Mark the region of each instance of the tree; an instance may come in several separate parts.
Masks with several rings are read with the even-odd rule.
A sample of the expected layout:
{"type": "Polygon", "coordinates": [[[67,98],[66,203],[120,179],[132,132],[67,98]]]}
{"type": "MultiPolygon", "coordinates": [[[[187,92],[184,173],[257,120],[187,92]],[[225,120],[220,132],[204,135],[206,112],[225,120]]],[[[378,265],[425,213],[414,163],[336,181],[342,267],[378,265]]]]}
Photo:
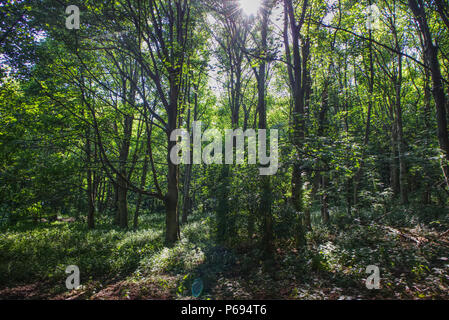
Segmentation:
{"type": "Polygon", "coordinates": [[[433,38],[427,21],[424,2],[421,0],[409,0],[408,2],[409,6],[419,25],[419,28],[424,40],[424,55],[425,65],[430,68],[432,76],[433,92],[436,108],[436,113],[438,129],[438,134],[437,134],[440,147],[444,155],[442,166],[444,176],[446,184],[449,188],[449,168],[447,162],[449,159],[449,139],[447,127],[446,102],[446,96],[444,91],[443,82],[438,55],[438,49],[433,42],[433,38]]]}

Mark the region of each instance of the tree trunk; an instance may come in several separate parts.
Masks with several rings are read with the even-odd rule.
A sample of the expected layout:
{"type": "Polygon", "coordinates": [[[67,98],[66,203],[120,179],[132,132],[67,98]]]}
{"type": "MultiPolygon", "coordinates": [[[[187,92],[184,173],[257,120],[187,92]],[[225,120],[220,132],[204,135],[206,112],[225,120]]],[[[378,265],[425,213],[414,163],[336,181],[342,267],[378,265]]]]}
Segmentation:
{"type": "MultiPolygon", "coordinates": [[[[366,124],[364,142],[364,148],[366,148],[369,143],[371,127],[371,115],[373,107],[374,83],[374,60],[373,55],[372,34],[372,30],[369,30],[369,54],[370,64],[369,92],[368,91],[369,97],[366,124]]],[[[360,181],[362,177],[362,172],[364,163],[365,149],[363,149],[362,157],[360,165],[356,173],[354,180],[354,194],[353,201],[355,207],[358,203],[358,194],[360,181]]],[[[371,5],[371,0],[370,0],[368,5],[371,5]]]]}
{"type": "Polygon", "coordinates": [[[177,129],[178,115],[178,103],[180,88],[180,73],[175,73],[170,76],[170,103],[167,111],[168,117],[167,126],[168,124],[167,138],[168,142],[167,159],[168,166],[167,181],[167,192],[165,196],[166,220],[166,224],[165,243],[167,247],[172,247],[180,237],[179,232],[178,201],[178,172],[179,168],[178,165],[173,164],[170,157],[171,150],[176,146],[177,142],[175,141],[170,141],[170,137],[172,132],[177,129]]]}
{"type": "MultiPolygon", "coordinates": [[[[259,210],[263,218],[263,237],[262,242],[265,258],[268,260],[272,259],[274,254],[273,231],[273,224],[271,196],[271,181],[270,176],[261,176],[261,201],[259,210]]],[[[258,126],[259,130],[267,130],[267,117],[266,94],[266,62],[264,59],[260,61],[259,73],[257,77],[258,89],[258,102],[259,122],[258,126]]],[[[268,46],[267,41],[269,17],[271,10],[271,5],[265,0],[265,7],[263,11],[261,37],[261,48],[263,57],[268,55],[268,46]]]]}
{"type": "Polygon", "coordinates": [[[300,34],[308,4],[307,0],[303,3],[301,19],[298,23],[295,17],[295,11],[292,0],[284,0],[285,17],[289,20],[292,40],[292,48],[293,54],[291,58],[287,32],[288,28],[284,29],[284,39],[286,50],[287,61],[292,64],[288,65],[290,83],[292,91],[293,103],[292,122],[293,134],[292,141],[293,145],[296,149],[291,182],[292,194],[292,204],[294,209],[298,216],[297,244],[299,248],[305,244],[304,225],[302,202],[302,171],[300,162],[298,149],[302,149],[302,141],[305,136],[305,112],[304,103],[306,71],[302,69],[307,63],[301,59],[300,34]]]}
{"type": "Polygon", "coordinates": [[[95,209],[95,196],[93,182],[91,164],[91,152],[90,135],[90,131],[91,130],[87,129],[86,136],[86,155],[87,177],[87,187],[88,209],[88,215],[87,219],[88,223],[88,229],[94,229],[95,225],[94,217],[95,209]]]}
{"type": "Polygon", "coordinates": [[[128,178],[126,165],[128,160],[132,130],[133,123],[134,117],[129,115],[125,115],[124,124],[124,135],[120,151],[119,162],[119,172],[117,184],[117,200],[119,220],[119,224],[121,228],[128,228],[128,214],[127,195],[128,191],[127,178],[128,178]]]}
{"type": "MultiPolygon", "coordinates": [[[[401,204],[408,204],[408,180],[407,175],[408,175],[406,162],[405,157],[405,143],[403,135],[402,96],[403,67],[402,64],[402,55],[399,53],[397,54],[398,66],[398,72],[395,78],[395,91],[396,99],[395,97],[396,105],[395,107],[396,115],[397,141],[398,145],[399,171],[400,192],[401,198],[401,204]]],[[[396,52],[401,52],[402,50],[395,23],[394,21],[392,25],[393,29],[393,35],[395,40],[396,48],[396,52]]],[[[396,17],[392,20],[395,21],[396,17]]]]}
{"type": "Polygon", "coordinates": [[[424,41],[424,55],[426,64],[430,67],[433,85],[433,94],[436,106],[436,113],[438,129],[438,137],[440,148],[444,154],[444,159],[442,165],[443,173],[446,184],[449,188],[449,179],[448,181],[449,171],[448,165],[449,157],[449,140],[447,127],[446,108],[446,98],[444,90],[442,77],[438,55],[438,48],[434,45],[431,33],[427,21],[424,4],[422,0],[408,0],[409,5],[419,25],[424,41]]]}
{"type": "MultiPolygon", "coordinates": [[[[168,169],[167,182],[168,186],[167,193],[165,197],[166,219],[166,229],[165,240],[166,246],[171,247],[175,244],[178,239],[178,199],[178,166],[171,163],[170,156],[168,156],[168,169]]],[[[172,148],[175,144],[169,144],[172,148]]]]}

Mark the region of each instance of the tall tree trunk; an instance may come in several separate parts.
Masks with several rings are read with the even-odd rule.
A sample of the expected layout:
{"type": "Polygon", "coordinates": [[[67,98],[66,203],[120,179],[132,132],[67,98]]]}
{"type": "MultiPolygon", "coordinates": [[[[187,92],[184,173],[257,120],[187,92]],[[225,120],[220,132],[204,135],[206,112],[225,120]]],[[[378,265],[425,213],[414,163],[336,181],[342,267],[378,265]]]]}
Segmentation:
{"type": "Polygon", "coordinates": [[[132,134],[132,129],[134,117],[130,115],[125,115],[124,124],[124,135],[122,143],[120,150],[119,161],[119,172],[117,184],[117,201],[119,216],[119,224],[121,228],[128,228],[128,210],[127,195],[128,191],[127,178],[128,176],[126,167],[128,159],[130,147],[130,143],[132,134]]]}
{"type": "Polygon", "coordinates": [[[178,117],[178,102],[180,90],[180,72],[170,75],[170,104],[167,112],[168,116],[168,120],[167,124],[168,128],[167,135],[168,142],[167,159],[168,166],[167,181],[167,192],[165,196],[166,221],[165,244],[169,247],[173,246],[179,238],[179,227],[178,204],[178,186],[178,174],[179,166],[172,163],[170,156],[171,150],[176,146],[177,142],[170,140],[171,133],[177,129],[178,117]]]}
{"type": "Polygon", "coordinates": [[[449,158],[449,141],[447,125],[446,108],[446,98],[444,90],[442,77],[438,55],[438,48],[434,45],[431,33],[429,28],[425,10],[425,6],[423,0],[408,0],[409,5],[419,25],[424,41],[424,55],[426,64],[430,67],[433,85],[433,92],[436,108],[436,113],[438,129],[438,137],[440,148],[444,154],[444,159],[442,165],[443,173],[446,184],[449,188],[449,170],[448,166],[449,158]]]}
{"type": "MultiPolygon", "coordinates": [[[[329,87],[330,81],[329,79],[325,79],[324,89],[323,90],[321,100],[321,109],[319,115],[319,122],[318,135],[321,137],[325,136],[327,127],[326,122],[326,116],[328,111],[329,105],[328,101],[329,93],[329,87]]],[[[327,187],[328,179],[326,173],[323,175],[319,172],[317,173],[321,178],[321,188],[322,192],[321,199],[321,207],[322,221],[325,225],[329,222],[328,197],[327,187]]],[[[328,75],[331,71],[331,67],[332,63],[330,63],[328,70],[329,70],[328,75]]],[[[327,163],[324,164],[327,165],[327,163]]]]}
{"type": "MultiPolygon", "coordinates": [[[[273,225],[271,193],[271,181],[270,176],[261,176],[261,188],[260,192],[261,200],[259,208],[259,212],[263,218],[263,233],[262,244],[264,255],[266,260],[271,260],[274,254],[273,231],[273,225]]],[[[267,115],[266,92],[266,74],[267,64],[265,59],[261,59],[257,75],[258,93],[258,111],[259,117],[258,126],[259,130],[267,130],[267,115]]],[[[268,42],[267,44],[269,18],[272,5],[270,0],[264,1],[262,17],[261,32],[261,56],[266,57],[268,54],[268,42]]]]}
{"type": "Polygon", "coordinates": [[[292,121],[293,135],[292,139],[293,145],[296,149],[296,154],[293,169],[291,182],[292,194],[292,205],[298,216],[297,245],[300,247],[305,245],[305,240],[302,201],[302,171],[298,152],[302,147],[302,142],[305,136],[305,110],[304,106],[305,86],[303,79],[307,78],[303,75],[307,72],[302,67],[306,65],[306,61],[302,61],[300,45],[301,29],[303,25],[308,4],[307,0],[303,1],[302,14],[298,23],[295,16],[295,11],[292,0],[284,0],[285,17],[289,20],[292,40],[292,48],[293,54],[291,58],[287,29],[286,27],[284,31],[284,38],[287,60],[291,64],[288,66],[290,83],[292,91],[293,103],[292,121]]]}
{"type": "Polygon", "coordinates": [[[399,176],[400,186],[401,204],[408,204],[408,188],[407,167],[405,157],[405,144],[403,134],[402,109],[401,101],[402,89],[402,56],[399,55],[398,59],[399,61],[399,77],[398,82],[396,85],[396,106],[397,136],[399,164],[399,176]]]}
{"type": "MultiPolygon", "coordinates": [[[[151,139],[153,124],[153,116],[150,116],[149,121],[145,121],[146,138],[145,155],[142,171],[141,182],[140,184],[143,191],[145,188],[148,170],[149,165],[150,157],[152,157],[151,150],[151,139]]],[[[142,198],[142,194],[139,193],[136,206],[136,210],[134,216],[134,225],[133,227],[136,231],[138,227],[138,221],[142,198]]],[[[147,119],[147,110],[145,107],[144,112],[144,118],[147,119]]]]}
{"type": "Polygon", "coordinates": [[[87,220],[89,229],[94,229],[95,225],[94,217],[95,209],[95,197],[91,165],[92,161],[90,137],[90,129],[88,128],[86,132],[86,155],[87,177],[87,187],[88,209],[88,215],[87,220]]]}
{"type": "MultiPolygon", "coordinates": [[[[173,246],[175,242],[179,239],[178,234],[178,172],[178,166],[171,163],[170,156],[169,154],[167,158],[168,163],[167,186],[167,192],[165,197],[166,219],[166,228],[165,241],[167,246],[169,247],[173,246]]],[[[175,143],[169,143],[170,151],[175,145],[175,143]]]]}
{"type": "MultiPolygon", "coordinates": [[[[368,94],[369,96],[368,107],[366,125],[365,129],[364,144],[364,148],[368,147],[370,137],[371,127],[371,116],[373,107],[374,87],[374,60],[373,56],[372,31],[370,28],[369,33],[369,64],[370,62],[369,69],[370,74],[369,83],[369,89],[368,94]]],[[[362,171],[364,163],[365,149],[362,154],[361,162],[354,179],[354,194],[353,201],[355,207],[358,203],[358,197],[359,187],[360,181],[362,177],[362,171]]],[[[369,0],[369,5],[371,5],[373,1],[369,0]]]]}

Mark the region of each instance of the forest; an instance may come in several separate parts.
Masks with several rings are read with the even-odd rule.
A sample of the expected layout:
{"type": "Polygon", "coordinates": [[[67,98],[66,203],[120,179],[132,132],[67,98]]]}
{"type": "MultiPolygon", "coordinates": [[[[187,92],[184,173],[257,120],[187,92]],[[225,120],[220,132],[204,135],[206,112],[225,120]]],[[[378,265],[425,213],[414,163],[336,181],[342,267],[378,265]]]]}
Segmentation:
{"type": "Polygon", "coordinates": [[[448,300],[449,296],[449,1],[445,0],[0,0],[0,300],[273,300],[448,300]]]}

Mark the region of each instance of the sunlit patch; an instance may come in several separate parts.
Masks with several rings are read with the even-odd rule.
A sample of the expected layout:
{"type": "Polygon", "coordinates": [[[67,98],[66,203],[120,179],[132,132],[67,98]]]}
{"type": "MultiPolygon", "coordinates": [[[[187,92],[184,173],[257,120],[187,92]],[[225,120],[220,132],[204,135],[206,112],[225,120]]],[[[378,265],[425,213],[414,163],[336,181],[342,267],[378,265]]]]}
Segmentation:
{"type": "Polygon", "coordinates": [[[257,15],[258,12],[262,4],[263,0],[238,0],[240,1],[240,5],[244,13],[249,16],[253,15],[257,15]]]}

